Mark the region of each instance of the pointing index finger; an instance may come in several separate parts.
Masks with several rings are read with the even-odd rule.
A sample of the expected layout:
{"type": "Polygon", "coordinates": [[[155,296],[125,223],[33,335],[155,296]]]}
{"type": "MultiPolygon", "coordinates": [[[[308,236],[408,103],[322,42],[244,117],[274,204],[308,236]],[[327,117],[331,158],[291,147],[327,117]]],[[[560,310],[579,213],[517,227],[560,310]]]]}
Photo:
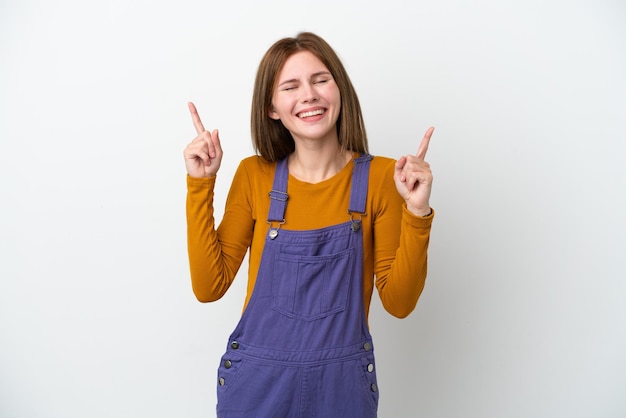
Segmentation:
{"type": "Polygon", "coordinates": [[[416,156],[422,160],[424,160],[426,155],[431,137],[434,131],[434,127],[430,127],[426,132],[421,142],[417,152],[416,156]]]}
{"type": "Polygon", "coordinates": [[[205,131],[205,129],[198,114],[197,110],[195,106],[192,102],[188,102],[188,107],[190,111],[193,123],[196,130],[197,134],[200,134],[205,131]]]}

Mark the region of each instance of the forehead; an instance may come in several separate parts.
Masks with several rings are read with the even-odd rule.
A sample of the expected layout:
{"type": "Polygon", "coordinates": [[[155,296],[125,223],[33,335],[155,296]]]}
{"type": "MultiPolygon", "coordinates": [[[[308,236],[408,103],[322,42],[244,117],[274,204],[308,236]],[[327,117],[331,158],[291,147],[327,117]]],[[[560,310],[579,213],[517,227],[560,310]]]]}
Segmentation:
{"type": "Polygon", "coordinates": [[[279,80],[306,78],[313,74],[317,74],[323,72],[329,72],[328,68],[323,63],[319,58],[309,51],[299,51],[289,57],[285,62],[278,75],[279,80]]]}

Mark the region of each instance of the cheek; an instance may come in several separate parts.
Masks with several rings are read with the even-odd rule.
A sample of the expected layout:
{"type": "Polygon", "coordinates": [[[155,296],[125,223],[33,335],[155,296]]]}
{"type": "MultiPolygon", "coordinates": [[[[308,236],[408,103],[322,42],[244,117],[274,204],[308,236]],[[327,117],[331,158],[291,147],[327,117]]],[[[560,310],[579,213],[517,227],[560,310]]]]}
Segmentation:
{"type": "Polygon", "coordinates": [[[334,101],[337,114],[339,114],[341,110],[342,106],[342,101],[341,97],[338,92],[334,98],[334,101]]]}
{"type": "Polygon", "coordinates": [[[283,113],[290,112],[294,104],[294,100],[287,95],[281,95],[278,97],[273,98],[271,107],[275,112],[279,113],[283,113]]]}
{"type": "Polygon", "coordinates": [[[269,109],[270,109],[269,114],[270,117],[274,119],[279,119],[282,114],[284,113],[284,109],[285,109],[284,103],[279,100],[273,99],[269,109]]]}
{"type": "Polygon", "coordinates": [[[330,93],[330,96],[335,104],[339,109],[341,106],[341,95],[337,87],[335,86],[330,93]]]}

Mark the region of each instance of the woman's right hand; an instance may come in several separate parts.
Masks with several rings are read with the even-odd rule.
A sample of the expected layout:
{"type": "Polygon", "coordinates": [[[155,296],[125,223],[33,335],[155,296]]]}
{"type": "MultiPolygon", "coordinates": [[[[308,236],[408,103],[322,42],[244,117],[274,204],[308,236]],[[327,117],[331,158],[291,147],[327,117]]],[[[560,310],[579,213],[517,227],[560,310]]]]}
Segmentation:
{"type": "Polygon", "coordinates": [[[188,105],[197,135],[187,146],[183,152],[185,160],[186,169],[190,177],[200,178],[204,177],[206,178],[215,176],[220,166],[223,154],[219,138],[219,134],[217,129],[210,132],[205,129],[198,114],[197,110],[194,104],[189,101],[188,105]]]}

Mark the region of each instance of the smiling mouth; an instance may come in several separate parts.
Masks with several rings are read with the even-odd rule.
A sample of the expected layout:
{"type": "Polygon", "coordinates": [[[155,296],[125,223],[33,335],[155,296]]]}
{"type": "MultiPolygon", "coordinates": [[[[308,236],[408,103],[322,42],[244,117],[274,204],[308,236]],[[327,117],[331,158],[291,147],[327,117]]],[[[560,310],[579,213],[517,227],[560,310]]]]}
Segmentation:
{"type": "Polygon", "coordinates": [[[320,115],[324,113],[326,111],[323,109],[318,109],[316,110],[299,113],[297,116],[302,119],[309,117],[320,115]]]}

